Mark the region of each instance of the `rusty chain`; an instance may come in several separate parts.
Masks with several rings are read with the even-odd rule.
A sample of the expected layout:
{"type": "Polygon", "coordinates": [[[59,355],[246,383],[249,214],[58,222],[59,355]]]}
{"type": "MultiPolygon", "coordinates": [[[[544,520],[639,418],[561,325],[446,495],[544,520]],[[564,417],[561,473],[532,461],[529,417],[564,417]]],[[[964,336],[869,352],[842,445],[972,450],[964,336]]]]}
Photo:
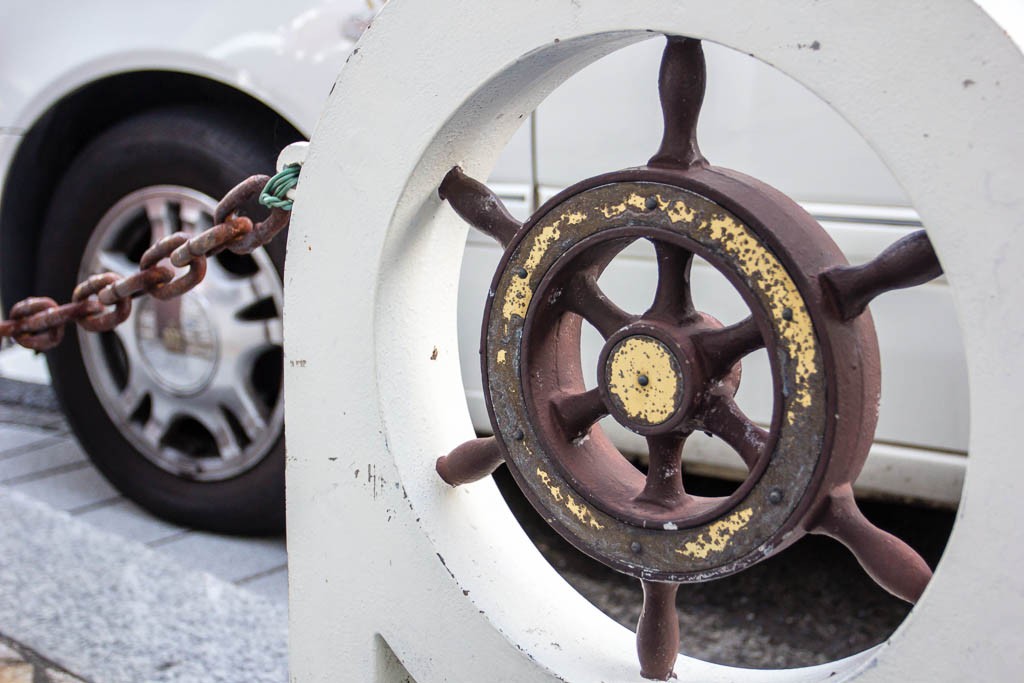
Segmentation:
{"type": "Polygon", "coordinates": [[[128,276],[110,272],[93,275],[75,287],[70,303],[60,305],[50,297],[30,297],[14,304],[7,320],[0,320],[0,338],[10,338],[24,347],[38,351],[53,349],[62,341],[66,324],[73,322],[92,332],[110,331],[127,319],[131,311],[132,299],[148,294],[162,300],[181,296],[199,284],[206,274],[206,258],[227,249],[235,254],[248,254],[268,243],[290,224],[290,212],[275,206],[266,219],[254,225],[251,219],[237,213],[243,205],[258,198],[272,178],[265,175],[254,175],[241,182],[224,196],[215,209],[214,226],[195,236],[181,231],[164,237],[151,246],[141,257],[138,272],[128,276]],[[187,268],[186,273],[176,276],[175,268],[187,268]]]}

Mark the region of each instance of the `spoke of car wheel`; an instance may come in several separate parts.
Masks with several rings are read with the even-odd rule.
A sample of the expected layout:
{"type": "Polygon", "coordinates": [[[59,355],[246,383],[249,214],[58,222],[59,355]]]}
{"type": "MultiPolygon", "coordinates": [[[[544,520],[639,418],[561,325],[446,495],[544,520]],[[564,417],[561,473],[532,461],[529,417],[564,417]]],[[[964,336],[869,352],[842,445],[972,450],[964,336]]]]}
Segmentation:
{"type": "Polygon", "coordinates": [[[703,361],[705,376],[710,380],[720,378],[728,374],[743,357],[765,345],[757,323],[751,315],[741,321],[730,326],[702,331],[693,335],[691,339],[703,361]]]}
{"type": "Polygon", "coordinates": [[[571,280],[563,296],[564,307],[581,316],[597,329],[603,338],[607,339],[621,328],[639,318],[622,310],[604,294],[597,281],[597,277],[593,269],[578,272],[571,280]]]}
{"type": "Polygon", "coordinates": [[[942,269],[926,232],[921,230],[912,233],[895,242],[869,262],[858,266],[842,266],[833,268],[823,273],[820,277],[842,320],[848,320],[860,315],[872,299],[885,292],[923,284],[942,275],[942,269]]]}
{"type": "Polygon", "coordinates": [[[180,230],[193,234],[197,234],[203,230],[212,226],[212,221],[209,214],[200,203],[189,200],[182,200],[179,205],[179,216],[180,230]]]}
{"type": "Polygon", "coordinates": [[[747,417],[732,398],[724,396],[715,396],[702,418],[704,428],[727,443],[740,457],[751,471],[757,462],[765,453],[768,440],[768,432],[755,424],[747,417]]]}
{"type": "Polygon", "coordinates": [[[584,436],[595,422],[608,413],[599,389],[595,388],[584,392],[572,394],[564,393],[556,394],[552,399],[552,409],[557,416],[565,433],[571,439],[576,439],[584,436]]]}
{"type": "Polygon", "coordinates": [[[97,273],[102,272],[113,272],[122,276],[128,276],[133,274],[138,271],[138,264],[132,261],[122,253],[109,250],[100,250],[95,257],[93,271],[97,273]]]}
{"type": "Polygon", "coordinates": [[[675,602],[679,584],[641,580],[644,595],[643,604],[637,627],[636,636],[637,650],[641,668],[641,677],[657,680],[669,680],[672,676],[680,645],[679,623],[675,602]]]}
{"type": "Polygon", "coordinates": [[[648,162],[649,166],[686,167],[706,163],[697,143],[697,124],[704,96],[706,80],[705,62],[701,42],[695,39],[669,36],[663,55],[659,75],[659,91],[664,124],[663,138],[659,150],[648,162]]]}
{"type": "Polygon", "coordinates": [[[447,455],[439,457],[435,464],[436,471],[445,482],[452,486],[456,486],[477,481],[491,474],[504,460],[501,449],[494,436],[483,438],[479,438],[463,443],[447,455]]]}
{"type": "Polygon", "coordinates": [[[251,274],[237,275],[229,272],[215,259],[209,259],[208,276],[196,291],[206,298],[210,311],[216,315],[222,343],[230,348],[247,349],[249,354],[261,352],[271,346],[281,346],[283,339],[282,321],[278,313],[280,302],[275,299],[274,275],[262,268],[251,274]],[[272,304],[268,309],[254,311],[253,307],[268,301],[272,304]]]}
{"type": "Polygon", "coordinates": [[[851,485],[847,484],[832,491],[822,512],[811,532],[832,537],[849,548],[869,576],[880,586],[892,594],[910,603],[916,603],[932,576],[932,572],[922,557],[901,539],[879,528],[866,519],[856,503],[851,485]]]}
{"type": "Polygon", "coordinates": [[[685,500],[686,496],[682,479],[681,459],[683,447],[687,437],[684,435],[670,434],[646,437],[648,447],[649,457],[648,471],[644,488],[637,498],[637,502],[650,503],[669,509],[676,507],[685,500]]]}
{"type": "Polygon", "coordinates": [[[266,412],[261,406],[261,402],[253,393],[248,381],[240,380],[218,392],[216,397],[221,407],[226,408],[235,417],[250,440],[255,440],[267,426],[267,417],[266,412]]]}
{"type": "Polygon", "coordinates": [[[681,322],[694,315],[690,286],[690,276],[693,254],[689,251],[679,246],[655,240],[654,245],[656,255],[658,274],[657,286],[653,302],[645,315],[657,317],[676,323],[681,322]]]}
{"type": "Polygon", "coordinates": [[[499,198],[487,186],[465,174],[457,165],[449,171],[439,186],[438,193],[442,200],[448,201],[457,214],[472,226],[496,240],[504,247],[508,246],[521,224],[513,218],[499,198]]]}
{"type": "Polygon", "coordinates": [[[128,368],[128,380],[118,396],[118,401],[123,411],[126,418],[134,414],[149,392],[149,388],[142,383],[141,378],[141,372],[137,369],[128,368]]]}
{"type": "Polygon", "coordinates": [[[197,420],[209,433],[215,441],[217,449],[217,454],[221,460],[228,461],[234,460],[242,455],[242,446],[223,411],[217,407],[200,410],[193,410],[189,412],[189,416],[197,420]]]}
{"type": "Polygon", "coordinates": [[[162,198],[150,198],[145,201],[145,210],[150,226],[150,244],[154,244],[161,239],[175,232],[174,225],[174,211],[169,200],[162,198]]]}
{"type": "Polygon", "coordinates": [[[169,411],[169,405],[157,394],[151,394],[151,404],[150,413],[142,429],[143,434],[149,443],[158,448],[160,447],[170,427],[172,416],[169,411]]]}

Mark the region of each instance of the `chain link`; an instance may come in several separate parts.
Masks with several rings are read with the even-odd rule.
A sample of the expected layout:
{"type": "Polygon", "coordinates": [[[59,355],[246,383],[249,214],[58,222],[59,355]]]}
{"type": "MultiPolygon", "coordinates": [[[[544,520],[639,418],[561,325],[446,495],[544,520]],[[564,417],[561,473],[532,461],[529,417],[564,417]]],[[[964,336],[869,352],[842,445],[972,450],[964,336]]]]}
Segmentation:
{"type": "Polygon", "coordinates": [[[258,200],[265,188],[280,200],[293,185],[298,171],[290,170],[292,182],[283,185],[279,182],[270,188],[272,179],[264,174],[251,176],[229,191],[216,207],[214,214],[214,226],[195,236],[181,231],[165,237],[151,246],[140,259],[139,272],[124,277],[112,272],[92,275],[74,289],[71,303],[60,305],[50,297],[30,297],[13,305],[8,320],[0,320],[0,338],[10,338],[24,347],[39,351],[51,350],[63,340],[65,325],[74,322],[91,332],[110,331],[129,317],[133,298],[148,294],[162,300],[181,296],[199,284],[206,274],[206,258],[227,249],[236,254],[248,254],[265,245],[290,224],[290,206],[275,205],[266,219],[254,225],[252,220],[238,213],[243,205],[258,200]],[[185,273],[177,276],[174,268],[188,268],[185,273]]]}

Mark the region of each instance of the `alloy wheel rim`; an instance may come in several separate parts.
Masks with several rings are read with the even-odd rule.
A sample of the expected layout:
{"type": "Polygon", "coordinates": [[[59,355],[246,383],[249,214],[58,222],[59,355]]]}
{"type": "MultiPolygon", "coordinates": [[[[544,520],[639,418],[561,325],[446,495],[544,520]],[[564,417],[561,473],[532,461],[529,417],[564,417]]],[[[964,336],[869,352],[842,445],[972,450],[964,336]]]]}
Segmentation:
{"type": "MultiPolygon", "coordinates": [[[[136,303],[129,318],[112,332],[100,334],[77,332],[83,363],[101,406],[126,439],[150,462],[174,476],[197,481],[220,481],[236,477],[260,463],[276,441],[283,427],[283,404],[281,387],[282,283],[268,253],[262,248],[245,258],[226,253],[208,261],[208,276],[197,288],[178,299],[164,302],[146,298],[136,303]]],[[[107,211],[93,231],[80,260],[79,279],[108,270],[125,276],[137,270],[140,251],[160,238],[177,231],[197,234],[212,225],[215,199],[184,186],[164,185],[144,188],[128,194],[107,211]]]]}

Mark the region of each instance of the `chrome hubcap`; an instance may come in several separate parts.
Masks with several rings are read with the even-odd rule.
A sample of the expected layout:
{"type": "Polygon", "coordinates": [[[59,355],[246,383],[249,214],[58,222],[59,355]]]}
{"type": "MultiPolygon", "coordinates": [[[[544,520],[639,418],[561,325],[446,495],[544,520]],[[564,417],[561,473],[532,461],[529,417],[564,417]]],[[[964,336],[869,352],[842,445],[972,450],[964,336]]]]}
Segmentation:
{"type": "MultiPolygon", "coordinates": [[[[207,481],[224,480],[238,475],[256,465],[275,443],[283,424],[283,402],[281,398],[282,284],[269,256],[262,248],[246,258],[226,253],[208,260],[207,276],[198,287],[176,300],[160,301],[146,296],[135,301],[130,318],[112,332],[100,335],[78,332],[86,371],[105,411],[126,438],[152,463],[179,477],[207,481]]],[[[136,271],[142,251],[157,240],[178,230],[196,234],[211,226],[215,200],[198,192],[179,186],[158,186],[141,189],[121,199],[101,220],[86,246],[79,277],[106,271],[126,275],[136,271]]]]}
{"type": "Polygon", "coordinates": [[[159,384],[172,394],[186,396],[200,391],[207,386],[215,371],[219,354],[219,347],[214,325],[205,311],[205,303],[198,295],[163,301],[146,297],[136,304],[140,308],[134,318],[138,352],[148,371],[159,384]]]}

